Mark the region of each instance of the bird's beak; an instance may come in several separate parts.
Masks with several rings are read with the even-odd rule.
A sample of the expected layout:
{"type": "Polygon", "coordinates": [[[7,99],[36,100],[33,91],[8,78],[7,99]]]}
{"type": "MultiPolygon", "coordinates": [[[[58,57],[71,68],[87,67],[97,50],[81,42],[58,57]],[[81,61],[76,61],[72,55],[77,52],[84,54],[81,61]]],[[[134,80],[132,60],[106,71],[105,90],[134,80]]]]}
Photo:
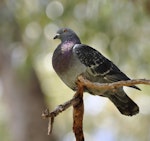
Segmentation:
{"type": "Polygon", "coordinates": [[[52,39],[58,39],[60,35],[61,34],[56,34],[56,36],[52,39]]]}

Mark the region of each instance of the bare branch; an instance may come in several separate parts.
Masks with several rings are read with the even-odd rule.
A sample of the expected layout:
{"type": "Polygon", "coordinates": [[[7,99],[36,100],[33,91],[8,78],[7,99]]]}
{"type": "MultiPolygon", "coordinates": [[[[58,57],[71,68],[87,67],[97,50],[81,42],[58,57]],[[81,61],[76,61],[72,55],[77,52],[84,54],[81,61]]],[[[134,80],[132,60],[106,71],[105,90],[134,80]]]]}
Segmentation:
{"type": "Polygon", "coordinates": [[[109,89],[114,89],[124,86],[131,86],[139,84],[143,84],[150,85],[150,80],[142,79],[137,79],[131,80],[121,81],[110,83],[100,83],[102,84],[98,83],[94,83],[86,79],[81,76],[79,76],[78,78],[78,82],[79,80],[83,85],[84,86],[87,88],[90,88],[98,90],[104,89],[108,90],[109,89]]]}
{"type": "Polygon", "coordinates": [[[83,87],[82,82],[78,81],[77,83],[77,87],[78,87],[77,91],[74,97],[78,97],[80,100],[78,103],[74,104],[73,105],[73,129],[76,139],[76,141],[84,141],[83,125],[83,121],[84,107],[83,97],[84,85],[83,87]]]}
{"type": "Polygon", "coordinates": [[[48,128],[48,134],[49,136],[52,132],[53,127],[54,119],[58,114],[64,111],[68,108],[73,105],[77,105],[79,103],[80,99],[79,97],[73,97],[72,99],[68,101],[63,104],[59,105],[51,112],[50,113],[48,107],[42,114],[42,118],[44,119],[48,118],[49,119],[48,128]]]}
{"type": "Polygon", "coordinates": [[[85,87],[88,88],[98,90],[114,90],[120,87],[125,86],[131,86],[139,84],[143,84],[150,85],[150,80],[142,79],[137,79],[125,81],[120,81],[112,83],[102,83],[104,84],[90,82],[90,81],[86,79],[79,75],[77,83],[78,88],[77,91],[75,95],[72,99],[68,101],[63,104],[59,105],[51,112],[47,109],[42,113],[42,116],[45,120],[45,118],[49,118],[48,130],[48,134],[50,134],[52,131],[53,124],[54,122],[54,118],[60,113],[64,111],[70,107],[71,106],[73,106],[73,121],[74,119],[73,130],[74,132],[76,137],[76,141],[84,141],[84,136],[82,126],[84,110],[83,97],[83,92],[85,87]]]}

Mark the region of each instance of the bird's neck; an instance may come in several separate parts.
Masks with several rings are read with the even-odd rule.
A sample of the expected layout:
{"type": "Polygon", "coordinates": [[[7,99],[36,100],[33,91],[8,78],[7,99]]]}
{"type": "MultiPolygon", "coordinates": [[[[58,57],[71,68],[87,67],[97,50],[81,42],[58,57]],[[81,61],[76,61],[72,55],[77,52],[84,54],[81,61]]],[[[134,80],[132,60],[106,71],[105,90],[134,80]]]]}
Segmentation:
{"type": "Polygon", "coordinates": [[[75,43],[71,41],[66,41],[63,43],[61,43],[60,47],[61,49],[61,53],[63,54],[67,54],[70,50],[71,52],[72,47],[77,43],[75,43]]]}
{"type": "Polygon", "coordinates": [[[63,41],[62,39],[62,44],[65,43],[71,43],[75,45],[76,44],[81,44],[81,42],[78,36],[76,35],[70,35],[72,36],[68,36],[67,39],[65,37],[63,41]]]}

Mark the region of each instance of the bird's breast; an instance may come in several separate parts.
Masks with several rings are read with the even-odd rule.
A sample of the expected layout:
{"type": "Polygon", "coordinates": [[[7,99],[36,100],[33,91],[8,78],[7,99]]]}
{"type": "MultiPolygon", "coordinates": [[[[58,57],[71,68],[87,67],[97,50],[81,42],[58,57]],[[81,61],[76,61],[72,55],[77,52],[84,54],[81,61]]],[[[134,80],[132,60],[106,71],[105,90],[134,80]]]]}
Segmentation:
{"type": "Polygon", "coordinates": [[[72,46],[74,45],[70,44],[63,44],[65,45],[61,44],[63,45],[59,45],[54,52],[52,60],[53,67],[55,71],[59,74],[60,73],[65,73],[68,69],[71,63],[70,63],[72,56],[72,46]]]}
{"type": "Polygon", "coordinates": [[[75,89],[76,87],[76,82],[77,78],[81,73],[85,72],[86,68],[78,59],[78,58],[75,57],[72,51],[72,50],[63,51],[59,49],[58,51],[56,48],[56,52],[55,50],[52,61],[53,67],[56,72],[60,78],[61,78],[64,83],[72,89],[75,89]]]}

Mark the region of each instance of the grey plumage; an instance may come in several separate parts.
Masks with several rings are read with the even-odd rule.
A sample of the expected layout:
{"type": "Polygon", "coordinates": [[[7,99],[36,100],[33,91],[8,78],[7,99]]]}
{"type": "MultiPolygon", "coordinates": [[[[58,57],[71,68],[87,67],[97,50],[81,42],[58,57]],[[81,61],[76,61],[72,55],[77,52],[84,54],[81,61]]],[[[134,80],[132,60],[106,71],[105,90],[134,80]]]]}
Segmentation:
{"type": "MultiPolygon", "coordinates": [[[[54,39],[58,38],[62,41],[61,42],[58,46],[54,52],[52,60],[53,67],[56,72],[60,78],[64,81],[64,83],[70,87],[71,89],[76,90],[76,79],[81,73],[84,77],[92,82],[105,83],[109,83],[118,81],[123,80],[130,80],[118,67],[109,60],[106,58],[99,52],[93,48],[89,46],[82,44],[81,43],[79,38],[74,31],[68,28],[60,28],[62,29],[58,30],[57,34],[54,38],[54,39]]],[[[111,100],[121,113],[125,115],[130,115],[130,116],[134,115],[139,112],[139,108],[136,103],[133,102],[126,94],[123,89],[124,88],[120,88],[115,91],[116,92],[108,91],[97,91],[93,89],[86,89],[86,91],[94,95],[99,95],[107,97],[111,100]]],[[[137,89],[139,89],[139,88],[135,86],[130,86],[137,89]]]]}

